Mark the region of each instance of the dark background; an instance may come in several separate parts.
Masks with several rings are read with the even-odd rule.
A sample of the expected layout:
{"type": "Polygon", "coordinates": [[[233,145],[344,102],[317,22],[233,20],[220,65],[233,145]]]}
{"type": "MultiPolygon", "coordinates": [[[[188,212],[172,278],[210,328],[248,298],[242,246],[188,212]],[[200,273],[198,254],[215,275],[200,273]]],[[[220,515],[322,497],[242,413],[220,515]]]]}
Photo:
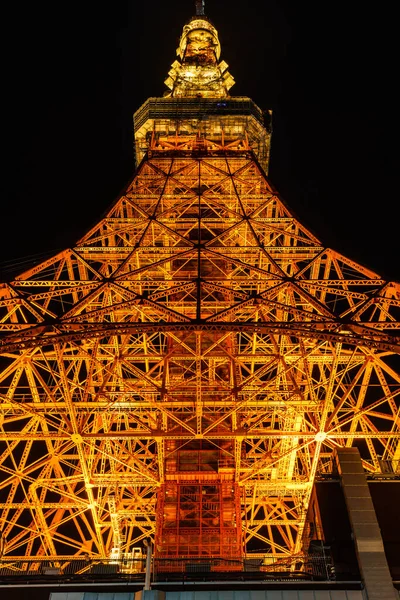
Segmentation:
{"type": "MultiPolygon", "coordinates": [[[[386,3],[310,1],[268,0],[237,3],[226,0],[206,0],[206,12],[219,31],[223,56],[237,82],[230,93],[249,96],[263,109],[274,109],[270,179],[297,216],[326,243],[390,279],[399,279],[398,250],[397,128],[398,98],[396,87],[398,77],[397,18],[386,3]]],[[[161,96],[166,88],[162,85],[172,62],[183,25],[195,13],[193,0],[96,2],[10,3],[3,19],[3,166],[0,223],[0,258],[2,279],[74,242],[101,217],[133,173],[132,113],[150,96],[161,96]]]]}

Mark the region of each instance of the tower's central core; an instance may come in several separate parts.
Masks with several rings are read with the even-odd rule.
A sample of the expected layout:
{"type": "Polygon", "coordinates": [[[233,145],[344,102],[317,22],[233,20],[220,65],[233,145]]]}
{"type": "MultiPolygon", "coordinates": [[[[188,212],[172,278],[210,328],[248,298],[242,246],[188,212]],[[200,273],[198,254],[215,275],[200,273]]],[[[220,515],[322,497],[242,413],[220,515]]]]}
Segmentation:
{"type": "MultiPolygon", "coordinates": [[[[268,163],[270,132],[266,130],[261,110],[248,98],[229,97],[229,89],[235,84],[226,62],[220,60],[221,49],[217,31],[204,13],[204,3],[198,3],[197,14],[184,27],[176,53],[177,57],[165,82],[170,91],[161,98],[149,99],[134,116],[137,157],[171,158],[175,166],[180,165],[182,186],[174,187],[174,195],[179,189],[176,215],[182,224],[189,219],[180,233],[197,246],[208,244],[231,225],[217,218],[218,209],[205,198],[221,178],[215,170],[220,163],[223,169],[227,157],[249,156],[253,148],[266,170],[268,163]],[[203,169],[201,156],[210,158],[209,168],[203,169]]],[[[165,456],[165,482],[159,491],[156,526],[155,555],[159,560],[159,569],[172,570],[182,566],[166,559],[202,557],[223,560],[222,568],[240,569],[243,550],[243,538],[241,524],[240,491],[235,470],[235,454],[238,448],[236,441],[226,439],[233,427],[225,422],[214,428],[221,415],[219,410],[209,410],[212,404],[222,407],[230,400],[229,385],[233,371],[228,355],[235,351],[228,336],[225,340],[217,334],[209,336],[198,333],[187,338],[186,344],[192,348],[194,360],[176,360],[168,369],[169,398],[195,408],[194,421],[189,410],[184,417],[187,427],[194,429],[196,440],[169,440],[165,456]],[[212,441],[203,433],[213,429],[212,441]],[[220,440],[218,430],[223,436],[220,440]]],[[[186,302],[185,314],[195,320],[207,319],[219,305],[221,310],[229,301],[225,286],[233,268],[216,256],[212,261],[198,256],[172,262],[176,281],[212,280],[223,284],[212,295],[215,306],[211,313],[207,308],[207,295],[199,291],[195,303],[186,302]]],[[[162,202],[167,211],[169,190],[164,191],[162,202]]],[[[230,204],[232,188],[224,202],[230,204]]],[[[219,185],[220,193],[226,194],[219,185]]]]}
{"type": "MultiPolygon", "coordinates": [[[[223,568],[232,567],[240,570],[243,547],[240,513],[240,494],[238,486],[234,481],[233,460],[230,469],[222,467],[229,460],[218,458],[225,453],[215,445],[208,442],[192,442],[185,446],[179,445],[175,451],[170,453],[167,462],[166,482],[161,488],[159,497],[156,528],[155,555],[160,559],[158,568],[166,571],[181,570],[182,566],[178,559],[198,557],[206,560],[217,558],[232,561],[230,565],[224,562],[223,568]],[[172,563],[164,559],[173,559],[172,563]]],[[[232,455],[233,445],[229,454],[232,455]]]]}

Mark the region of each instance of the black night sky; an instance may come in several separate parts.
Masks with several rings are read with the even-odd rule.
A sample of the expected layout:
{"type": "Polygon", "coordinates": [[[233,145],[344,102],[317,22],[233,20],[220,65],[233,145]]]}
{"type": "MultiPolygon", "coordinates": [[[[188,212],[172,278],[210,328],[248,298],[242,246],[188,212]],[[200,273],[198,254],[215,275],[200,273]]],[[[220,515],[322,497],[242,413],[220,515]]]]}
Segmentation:
{"type": "MultiPolygon", "coordinates": [[[[249,96],[263,109],[274,109],[270,179],[294,212],[324,242],[390,279],[400,279],[398,260],[398,142],[396,138],[398,61],[396,19],[384,3],[269,0],[237,3],[226,0],[206,0],[206,13],[219,31],[223,56],[237,82],[230,93],[249,96]]],[[[102,216],[133,174],[132,113],[150,96],[161,96],[165,89],[163,82],[173,60],[183,25],[195,13],[193,0],[93,2],[11,3],[3,20],[3,38],[7,46],[3,58],[3,160],[0,255],[2,279],[15,275],[15,264],[22,268],[70,245],[102,216]]]]}

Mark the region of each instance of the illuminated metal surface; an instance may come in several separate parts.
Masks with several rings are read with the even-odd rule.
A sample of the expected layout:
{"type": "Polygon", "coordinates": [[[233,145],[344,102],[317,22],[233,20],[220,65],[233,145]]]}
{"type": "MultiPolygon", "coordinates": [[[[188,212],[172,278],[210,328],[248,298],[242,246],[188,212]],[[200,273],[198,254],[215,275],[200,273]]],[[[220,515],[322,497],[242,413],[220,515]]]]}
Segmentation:
{"type": "MultiPolygon", "coordinates": [[[[357,444],[368,472],[377,473],[383,460],[398,466],[400,457],[400,419],[399,414],[400,286],[326,247],[295,218],[269,182],[254,154],[254,139],[247,134],[248,113],[226,112],[219,125],[205,110],[202,120],[210,126],[196,132],[166,128],[177,121],[165,116],[163,103],[160,117],[146,110],[136,132],[144,157],[131,184],[105,217],[75,245],[0,286],[0,472],[0,516],[6,556],[127,556],[149,536],[156,542],[155,556],[240,556],[253,549],[277,558],[299,553],[315,474],[329,470],[334,448],[357,444]]],[[[171,76],[171,95],[184,102],[186,97],[228,98],[229,80],[220,64],[217,32],[200,13],[185,28],[178,51],[181,61],[171,76]],[[213,85],[204,84],[204,65],[213,69],[213,85]],[[188,86],[188,73],[196,73],[197,88],[188,86]]],[[[258,121],[259,142],[269,147],[269,136],[258,121]]]]}

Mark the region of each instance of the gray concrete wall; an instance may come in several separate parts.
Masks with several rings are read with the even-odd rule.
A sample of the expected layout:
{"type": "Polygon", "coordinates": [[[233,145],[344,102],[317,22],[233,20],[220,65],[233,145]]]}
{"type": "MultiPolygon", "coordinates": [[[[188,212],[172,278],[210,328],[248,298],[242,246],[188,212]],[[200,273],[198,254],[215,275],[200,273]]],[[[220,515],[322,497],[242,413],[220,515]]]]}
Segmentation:
{"type": "Polygon", "coordinates": [[[364,583],[368,600],[398,600],[398,594],[393,585],[385,554],[381,533],[372,501],[367,481],[362,464],[360,454],[357,448],[342,448],[337,451],[336,459],[352,529],[362,579],[364,583]]]}

